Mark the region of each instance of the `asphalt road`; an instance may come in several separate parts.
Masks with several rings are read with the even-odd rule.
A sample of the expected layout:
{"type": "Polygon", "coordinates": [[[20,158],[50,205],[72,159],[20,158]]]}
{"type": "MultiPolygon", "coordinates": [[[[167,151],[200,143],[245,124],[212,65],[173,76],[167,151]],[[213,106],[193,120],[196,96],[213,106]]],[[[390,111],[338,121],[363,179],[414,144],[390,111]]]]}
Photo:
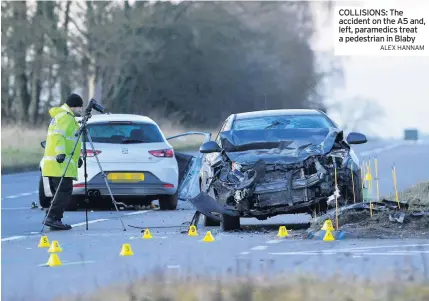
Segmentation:
{"type": "MultiPolygon", "coordinates": [[[[199,237],[190,237],[186,235],[187,226],[181,224],[190,221],[194,212],[188,204],[180,204],[180,209],[174,212],[146,211],[120,211],[128,231],[123,232],[118,212],[89,212],[89,231],[85,230],[85,212],[66,212],[64,222],[74,225],[74,230],[63,232],[46,232],[50,241],[58,240],[63,250],[59,255],[64,266],[52,268],[40,266],[47,262],[49,255],[46,249],[37,249],[44,212],[39,209],[30,209],[31,202],[37,201],[38,172],[2,176],[2,300],[14,300],[19,297],[48,301],[58,295],[89,292],[99,286],[122,282],[150,272],[156,268],[162,268],[170,273],[191,274],[245,273],[286,272],[297,270],[324,274],[341,273],[372,277],[377,277],[391,269],[413,267],[415,275],[423,275],[427,268],[424,259],[429,263],[429,240],[344,240],[332,242],[293,239],[293,230],[290,238],[278,240],[276,236],[278,225],[305,222],[309,219],[306,215],[280,216],[264,221],[249,219],[242,221],[243,231],[239,233],[220,233],[218,228],[199,226],[199,237]],[[131,257],[120,257],[119,253],[123,243],[130,243],[135,254],[131,257]],[[152,240],[143,240],[139,229],[133,228],[127,225],[146,227],[150,229],[153,236],[152,240]],[[200,242],[207,230],[211,230],[215,238],[213,243],[200,242]],[[258,225],[252,229],[247,225],[258,225]]],[[[399,190],[421,181],[429,180],[429,144],[427,140],[420,143],[405,143],[401,141],[377,141],[354,147],[360,159],[376,154],[378,159],[381,195],[393,193],[391,166],[395,163],[399,190]]]]}

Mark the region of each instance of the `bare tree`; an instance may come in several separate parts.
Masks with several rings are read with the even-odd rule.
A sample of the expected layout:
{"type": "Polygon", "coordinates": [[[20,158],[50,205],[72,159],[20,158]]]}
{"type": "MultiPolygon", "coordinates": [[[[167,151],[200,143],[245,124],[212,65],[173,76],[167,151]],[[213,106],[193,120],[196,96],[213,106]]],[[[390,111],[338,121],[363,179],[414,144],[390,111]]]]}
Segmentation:
{"type": "Polygon", "coordinates": [[[329,108],[329,112],[339,115],[340,121],[340,125],[344,130],[345,132],[358,131],[358,130],[365,131],[370,131],[373,129],[373,125],[377,123],[380,119],[384,117],[384,111],[375,100],[361,96],[355,96],[355,97],[335,102],[329,108]]]}

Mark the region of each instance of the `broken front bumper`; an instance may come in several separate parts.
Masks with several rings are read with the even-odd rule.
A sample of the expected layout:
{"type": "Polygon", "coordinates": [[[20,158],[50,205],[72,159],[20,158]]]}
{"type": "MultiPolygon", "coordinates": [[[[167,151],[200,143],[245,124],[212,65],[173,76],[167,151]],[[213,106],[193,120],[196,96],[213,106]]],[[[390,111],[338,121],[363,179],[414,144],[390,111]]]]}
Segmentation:
{"type": "Polygon", "coordinates": [[[199,194],[194,198],[188,200],[196,207],[196,209],[204,215],[213,219],[218,220],[219,220],[219,217],[213,214],[213,212],[221,214],[226,214],[232,216],[239,216],[239,212],[234,210],[232,210],[225,208],[217,203],[215,199],[214,199],[206,193],[202,192],[199,194]]]}

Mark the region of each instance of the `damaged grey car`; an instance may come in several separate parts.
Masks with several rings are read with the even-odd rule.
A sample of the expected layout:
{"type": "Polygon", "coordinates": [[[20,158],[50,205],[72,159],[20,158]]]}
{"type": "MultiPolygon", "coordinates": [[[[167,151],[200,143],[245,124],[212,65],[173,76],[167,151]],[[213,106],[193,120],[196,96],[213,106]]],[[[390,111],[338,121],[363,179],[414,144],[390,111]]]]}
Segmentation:
{"type": "Polygon", "coordinates": [[[367,143],[366,136],[360,133],[352,132],[345,138],[343,132],[326,114],[318,110],[305,109],[301,110],[270,110],[233,114],[226,119],[215,140],[204,142],[199,151],[203,154],[199,178],[200,192],[197,196],[189,200],[204,217],[204,226],[220,226],[223,231],[240,229],[240,218],[255,218],[262,220],[281,214],[325,212],[332,201],[346,203],[350,200],[357,202],[362,202],[360,163],[350,145],[367,143]]]}

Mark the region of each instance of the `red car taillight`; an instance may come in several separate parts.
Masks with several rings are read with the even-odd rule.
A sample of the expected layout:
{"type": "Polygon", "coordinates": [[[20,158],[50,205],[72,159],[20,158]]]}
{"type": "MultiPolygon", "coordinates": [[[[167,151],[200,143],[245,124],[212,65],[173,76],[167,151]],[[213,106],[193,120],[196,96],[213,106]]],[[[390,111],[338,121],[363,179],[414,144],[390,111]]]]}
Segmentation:
{"type": "Polygon", "coordinates": [[[172,158],[174,155],[174,151],[171,149],[166,149],[162,150],[155,150],[149,151],[150,154],[156,157],[165,157],[172,158]]]}
{"type": "MultiPolygon", "coordinates": [[[[87,150],[87,157],[94,157],[96,153],[98,156],[101,152],[100,150],[96,150],[94,155],[94,152],[92,150],[88,149],[87,150]]],[[[83,149],[81,152],[81,156],[83,156],[83,149]]]]}
{"type": "Polygon", "coordinates": [[[84,187],[84,183],[76,183],[78,184],[74,184],[73,187],[77,188],[81,188],[84,187]]]}

